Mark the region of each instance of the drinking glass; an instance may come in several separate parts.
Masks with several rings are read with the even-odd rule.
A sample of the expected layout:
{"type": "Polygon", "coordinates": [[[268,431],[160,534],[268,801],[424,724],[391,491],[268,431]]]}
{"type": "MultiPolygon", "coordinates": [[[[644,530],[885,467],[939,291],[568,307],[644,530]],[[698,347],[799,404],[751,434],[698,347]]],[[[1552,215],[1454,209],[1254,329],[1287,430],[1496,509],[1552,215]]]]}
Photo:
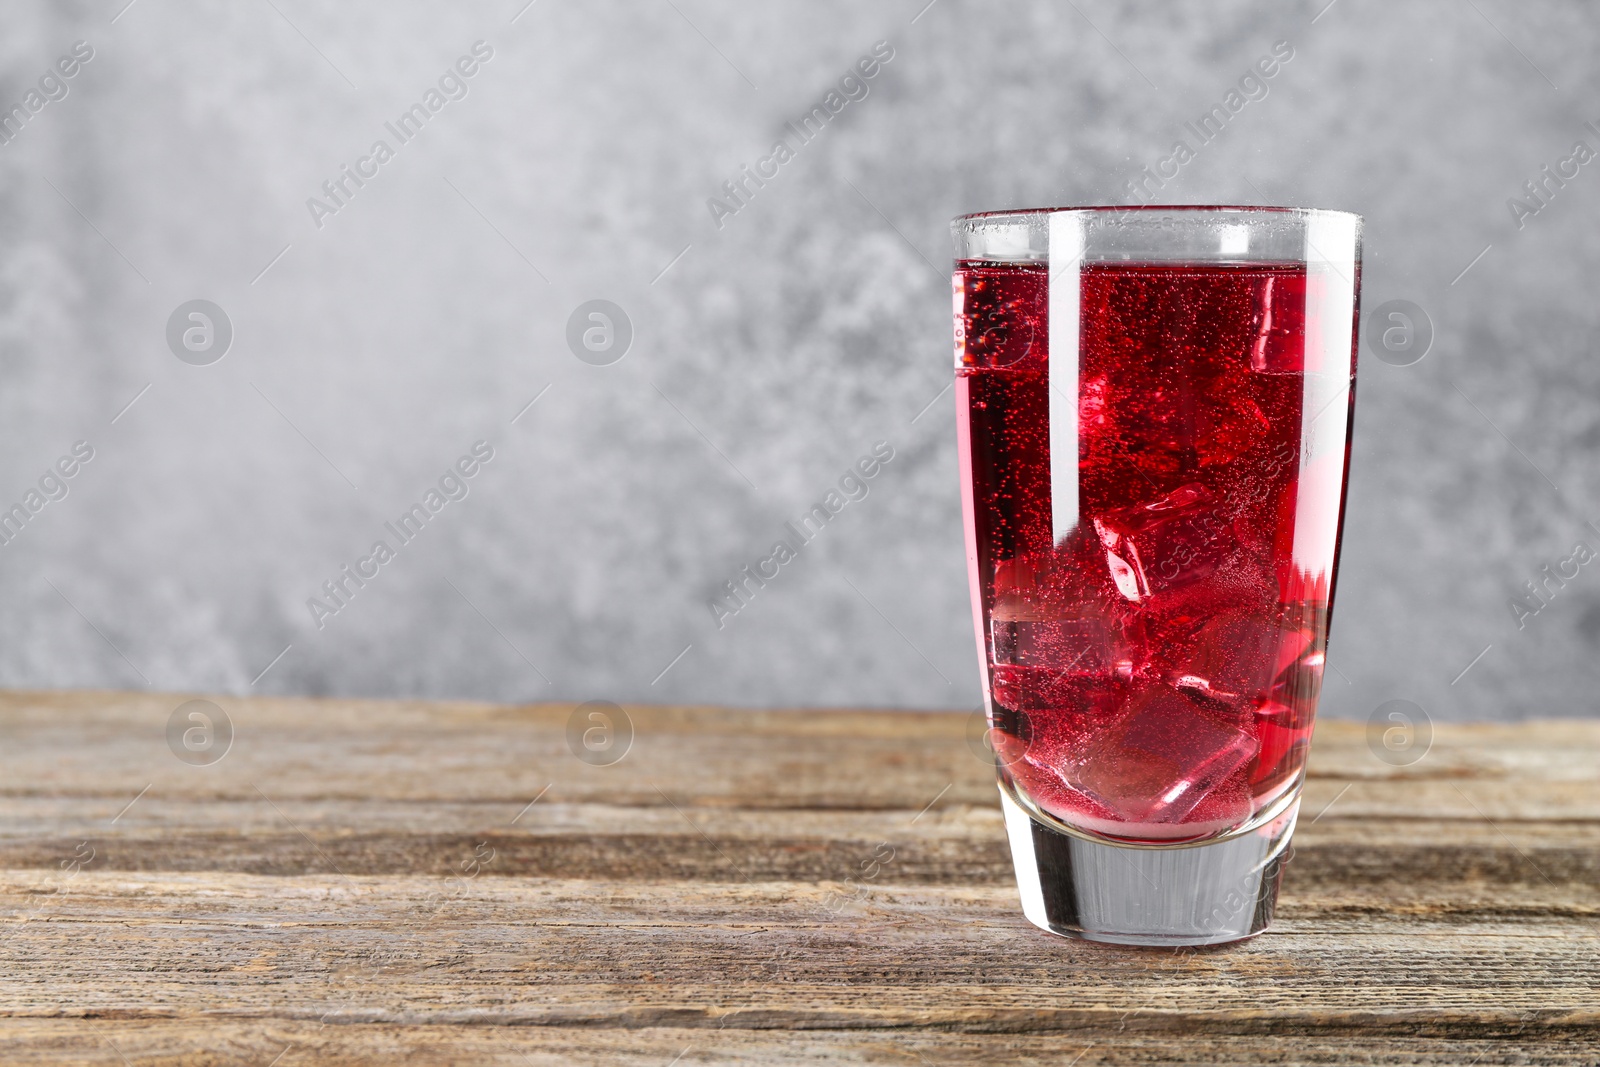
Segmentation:
{"type": "Polygon", "coordinates": [[[1354,398],[1361,222],[1353,213],[1287,207],[1141,207],[1002,211],[954,220],[955,373],[965,539],[979,657],[1006,824],[1025,916],[1042,929],[1098,941],[1139,945],[1206,945],[1249,937],[1269,925],[1295,819],[1323,669],[1339,550],[1354,398]]]}

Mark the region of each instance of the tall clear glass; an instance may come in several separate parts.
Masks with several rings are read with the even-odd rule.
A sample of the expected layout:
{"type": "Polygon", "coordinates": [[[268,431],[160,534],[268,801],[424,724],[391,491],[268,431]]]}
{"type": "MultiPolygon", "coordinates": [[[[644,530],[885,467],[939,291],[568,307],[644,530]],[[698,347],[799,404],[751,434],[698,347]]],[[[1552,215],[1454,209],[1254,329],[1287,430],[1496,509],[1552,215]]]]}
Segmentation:
{"type": "Polygon", "coordinates": [[[1283,208],[1155,207],[1074,208],[977,214],[955,219],[954,307],[958,430],[967,552],[978,649],[1011,849],[1026,917],[1044,929],[1088,939],[1136,945],[1206,945],[1249,937],[1268,926],[1295,817],[1322,675],[1337,566],[1354,398],[1362,220],[1345,212],[1283,208]]]}

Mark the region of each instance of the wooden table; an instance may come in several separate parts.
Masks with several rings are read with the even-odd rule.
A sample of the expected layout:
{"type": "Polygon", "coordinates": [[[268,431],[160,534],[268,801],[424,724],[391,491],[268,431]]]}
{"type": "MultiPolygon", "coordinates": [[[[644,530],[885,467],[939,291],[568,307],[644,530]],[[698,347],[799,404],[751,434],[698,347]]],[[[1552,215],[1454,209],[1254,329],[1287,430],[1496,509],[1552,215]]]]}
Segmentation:
{"type": "Polygon", "coordinates": [[[1274,929],[1243,946],[1188,952],[1122,950],[1051,937],[1026,924],[1019,911],[991,773],[970,745],[967,715],[628,708],[635,735],[627,756],[609,767],[580,762],[567,744],[571,707],[220,699],[236,730],[231,752],[211,766],[188,766],[169,751],[165,726],[183,697],[124,693],[17,693],[0,696],[4,790],[0,1061],[125,1064],[574,1064],[1335,1063],[1600,1063],[1600,722],[1438,728],[1430,755],[1410,768],[1390,768],[1368,753],[1362,724],[1320,725],[1304,810],[1274,929]]]}

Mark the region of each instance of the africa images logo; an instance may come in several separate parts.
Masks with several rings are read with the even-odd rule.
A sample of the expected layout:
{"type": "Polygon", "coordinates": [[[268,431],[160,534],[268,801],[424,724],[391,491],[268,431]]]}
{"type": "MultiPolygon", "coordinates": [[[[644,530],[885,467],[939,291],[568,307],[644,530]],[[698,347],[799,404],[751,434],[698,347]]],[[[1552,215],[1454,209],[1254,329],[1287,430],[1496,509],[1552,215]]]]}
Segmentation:
{"type": "Polygon", "coordinates": [[[342,164],[338,176],[323,183],[322,189],[325,199],[313,196],[307,199],[306,206],[317,229],[323,229],[325,218],[339,213],[370,180],[378,176],[381,167],[396,157],[397,149],[417,137],[426,123],[450,102],[465,99],[470,90],[469,82],[494,55],[494,49],[482,39],[471,45],[470,55],[463,55],[438,78],[436,87],[429,87],[419,101],[410,106],[393,121],[384,123],[385,128],[396,141],[393,147],[384,139],[375,140],[367,154],[358,158],[353,165],[342,164]]]}
{"type": "Polygon", "coordinates": [[[777,577],[784,566],[799,558],[801,553],[849,503],[864,500],[870,492],[870,483],[897,454],[889,441],[874,442],[870,455],[864,455],[838,479],[838,489],[831,488],[798,519],[784,522],[785,537],[775,542],[769,555],[741,568],[734,578],[724,582],[714,597],[708,601],[708,607],[719,630],[725,628],[727,619],[739,613],[752,602],[756,593],[777,577]]]}
{"type": "Polygon", "coordinates": [[[36,88],[30,88],[19,102],[6,106],[0,105],[0,144],[8,144],[20,134],[27,123],[42,112],[49,103],[65,99],[70,91],[69,80],[75,77],[95,55],[94,48],[81,39],[73,44],[70,54],[60,56],[52,67],[39,77],[36,88]]]}
{"type": "Polygon", "coordinates": [[[95,450],[89,442],[81,440],[72,445],[70,454],[61,456],[52,467],[46,469],[37,482],[37,488],[28,488],[19,502],[0,512],[0,545],[8,545],[21,533],[23,528],[50,503],[64,499],[70,491],[70,481],[95,457],[95,450]]]}
{"type": "Polygon", "coordinates": [[[380,575],[382,568],[397,558],[400,549],[414,541],[430,521],[446,508],[448,503],[464,500],[470,494],[470,483],[495,456],[493,446],[484,439],[473,444],[469,454],[463,455],[438,479],[437,486],[428,488],[421,499],[392,522],[384,522],[384,530],[396,541],[394,546],[383,538],[374,542],[369,553],[357,559],[354,565],[345,564],[333,578],[324,582],[322,588],[325,597],[312,596],[305,601],[312,620],[319,631],[326,626],[326,620],[338,614],[351,603],[357,594],[380,575]]]}
{"type": "Polygon", "coordinates": [[[785,122],[785,137],[776,141],[768,155],[758,159],[753,170],[748,164],[741,165],[740,174],[722,184],[721,196],[709,197],[705,203],[719,231],[725,224],[725,218],[736,214],[752,201],[756,192],[779,175],[781,167],[795,158],[799,149],[820,136],[834,118],[843,112],[849,103],[865,100],[871,89],[870,82],[895,55],[895,50],[886,39],[874,44],[870,55],[860,57],[855,65],[837,81],[837,89],[830,89],[825,96],[796,122],[785,122]],[[793,147],[787,142],[791,135],[797,144],[793,147]]]}
{"type": "Polygon", "coordinates": [[[1201,150],[1221,135],[1228,125],[1250,102],[1264,100],[1270,92],[1269,82],[1295,57],[1295,50],[1287,39],[1273,43],[1270,55],[1264,55],[1237,80],[1236,87],[1229,89],[1220,103],[1214,105],[1196,121],[1183,123],[1184,129],[1196,142],[1192,148],[1183,138],[1174,142],[1171,153],[1152,166],[1144,166],[1137,176],[1126,183],[1127,190],[1134,199],[1142,203],[1153,203],[1157,198],[1157,191],[1178,177],[1182,168],[1196,158],[1201,150]]]}

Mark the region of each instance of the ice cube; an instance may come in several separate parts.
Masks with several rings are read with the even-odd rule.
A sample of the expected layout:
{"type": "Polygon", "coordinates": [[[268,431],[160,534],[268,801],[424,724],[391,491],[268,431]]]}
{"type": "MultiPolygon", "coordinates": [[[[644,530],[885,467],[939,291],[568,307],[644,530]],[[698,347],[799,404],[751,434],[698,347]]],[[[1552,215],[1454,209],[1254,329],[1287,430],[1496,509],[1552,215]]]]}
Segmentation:
{"type": "Polygon", "coordinates": [[[1255,336],[1249,355],[1252,371],[1269,374],[1300,374],[1304,369],[1305,329],[1305,295],[1303,278],[1275,276],[1267,279],[1257,293],[1255,315],[1255,336]]]}
{"type": "MultiPolygon", "coordinates": [[[[1048,794],[1061,799],[1082,796],[1067,785],[1061,769],[1070,765],[1108,726],[1116,721],[1125,707],[1125,687],[1084,680],[1067,680],[1056,685],[1051,692],[1054,702],[1048,709],[1025,716],[1031,725],[1022,754],[1022,762],[1007,764],[1008,769],[1036,796],[1048,794]]],[[[1080,806],[1088,801],[1080,798],[1080,806]]]]}
{"type": "Polygon", "coordinates": [[[997,562],[994,569],[991,617],[1006,620],[1031,620],[1044,618],[1047,611],[1047,598],[1053,601],[1060,599],[1052,596],[1050,579],[1053,562],[1049,553],[1038,553],[997,562]]]}
{"type": "Polygon", "coordinates": [[[991,619],[991,640],[993,660],[996,665],[1029,666],[1048,668],[1063,674],[1093,675],[1111,672],[1112,649],[1108,623],[1103,617],[1087,616],[1076,618],[1053,618],[991,619]]]}
{"type": "Polygon", "coordinates": [[[1017,605],[1020,611],[1022,605],[1042,596],[1046,577],[1050,567],[1049,554],[1039,553],[999,561],[994,564],[993,590],[996,603],[1009,602],[1017,605]]]}
{"type": "Polygon", "coordinates": [[[1103,689],[1131,675],[1131,663],[1128,652],[1102,619],[1082,619],[1033,622],[991,621],[991,681],[995,701],[1013,709],[1028,711],[1064,708],[1080,703],[1082,687],[1103,689]]]}
{"type": "Polygon", "coordinates": [[[991,692],[995,705],[1020,712],[1042,711],[1058,707],[1066,697],[1068,678],[1059,676],[1047,669],[996,664],[990,670],[991,692]]]}
{"type": "Polygon", "coordinates": [[[1065,707],[1078,699],[1066,683],[1077,681],[1110,683],[1115,675],[1120,638],[1117,621],[1105,611],[1106,601],[1116,599],[1094,555],[1086,555],[1080,546],[1066,545],[1055,550],[1000,562],[994,569],[994,597],[988,620],[992,691],[997,702],[1011,708],[1030,711],[1065,707]]]}
{"type": "Polygon", "coordinates": [[[1201,630],[1194,654],[1181,684],[1197,687],[1222,697],[1252,696],[1267,692],[1310,648],[1313,638],[1307,630],[1260,615],[1229,614],[1211,620],[1201,630]]]}
{"type": "Polygon", "coordinates": [[[1094,518],[1094,526],[1103,547],[1109,571],[1118,591],[1129,601],[1139,602],[1156,593],[1192,582],[1211,574],[1236,545],[1230,524],[1216,511],[1213,494],[1201,483],[1189,483],[1151,502],[1104,513],[1094,518]]]}
{"type": "Polygon", "coordinates": [[[1193,700],[1177,689],[1155,684],[1135,697],[1123,715],[1061,773],[1066,782],[1132,823],[1175,823],[1181,821],[1208,795],[1253,758],[1259,744],[1248,731],[1216,722],[1193,700]]]}

